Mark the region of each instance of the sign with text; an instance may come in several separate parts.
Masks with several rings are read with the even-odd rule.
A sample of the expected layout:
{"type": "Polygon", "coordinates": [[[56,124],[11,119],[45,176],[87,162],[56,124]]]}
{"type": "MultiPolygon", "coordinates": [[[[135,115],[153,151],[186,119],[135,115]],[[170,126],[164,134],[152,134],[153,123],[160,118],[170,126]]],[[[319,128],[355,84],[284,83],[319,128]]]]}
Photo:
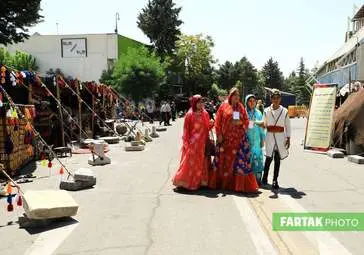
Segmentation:
{"type": "Polygon", "coordinates": [[[87,42],[86,38],[65,38],[61,39],[61,54],[63,58],[82,58],[87,57],[87,42]]]}
{"type": "Polygon", "coordinates": [[[322,152],[329,150],[331,142],[331,138],[333,121],[333,117],[337,92],[337,84],[315,84],[311,101],[310,109],[306,128],[305,143],[304,148],[307,150],[322,152]]]}

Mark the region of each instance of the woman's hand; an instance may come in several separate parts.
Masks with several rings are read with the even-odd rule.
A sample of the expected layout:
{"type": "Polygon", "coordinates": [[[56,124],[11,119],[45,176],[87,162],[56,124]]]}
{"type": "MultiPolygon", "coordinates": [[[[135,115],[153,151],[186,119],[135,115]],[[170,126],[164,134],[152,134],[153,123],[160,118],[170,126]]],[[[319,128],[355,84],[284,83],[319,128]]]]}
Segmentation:
{"type": "Polygon", "coordinates": [[[222,136],[218,136],[217,139],[217,143],[220,144],[223,142],[223,137],[222,136]]]}
{"type": "Polygon", "coordinates": [[[265,144],[264,141],[265,140],[262,140],[260,146],[262,148],[263,148],[265,144]]]}
{"type": "Polygon", "coordinates": [[[240,120],[234,120],[233,123],[235,125],[241,125],[244,123],[240,120]]]}
{"type": "Polygon", "coordinates": [[[215,121],[211,119],[210,121],[210,125],[213,126],[215,122],[213,122],[215,121]]]}

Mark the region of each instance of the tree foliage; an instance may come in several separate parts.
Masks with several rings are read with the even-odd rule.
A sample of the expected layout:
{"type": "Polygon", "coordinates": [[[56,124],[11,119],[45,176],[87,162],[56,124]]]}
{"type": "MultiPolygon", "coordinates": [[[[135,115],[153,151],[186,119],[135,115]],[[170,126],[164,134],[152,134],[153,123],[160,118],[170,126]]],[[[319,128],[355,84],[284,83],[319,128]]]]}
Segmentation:
{"type": "Polygon", "coordinates": [[[173,54],[175,47],[175,43],[180,35],[180,31],[179,27],[183,22],[179,19],[179,15],[181,8],[175,7],[175,3],[171,0],[149,0],[145,8],[143,8],[138,17],[138,21],[137,22],[138,26],[143,32],[150,40],[153,44],[159,56],[163,57],[167,54],[173,54]]]}
{"type": "Polygon", "coordinates": [[[228,90],[234,86],[235,86],[238,81],[241,83],[241,94],[254,93],[258,90],[259,85],[258,74],[256,69],[245,56],[239,61],[238,61],[234,64],[228,61],[221,65],[217,71],[218,83],[221,87],[228,90]]]}
{"type": "Polygon", "coordinates": [[[262,69],[262,73],[264,78],[264,85],[270,88],[276,88],[280,90],[283,88],[283,82],[284,80],[282,72],[280,70],[278,62],[273,60],[273,58],[270,58],[263,67],[262,69]]]}
{"type": "Polygon", "coordinates": [[[293,71],[290,74],[285,80],[284,85],[285,90],[292,93],[296,95],[296,100],[297,104],[301,105],[302,104],[309,105],[310,99],[311,96],[310,91],[306,84],[306,81],[310,73],[306,70],[304,62],[302,58],[301,58],[299,66],[297,72],[293,71]]]}
{"type": "Polygon", "coordinates": [[[125,55],[117,61],[112,76],[112,86],[119,92],[132,97],[135,102],[139,102],[142,98],[150,97],[159,87],[165,80],[167,64],[160,59],[155,53],[150,53],[147,48],[142,47],[140,48],[129,48],[125,55]]]}
{"type": "Polygon", "coordinates": [[[28,28],[42,21],[43,16],[39,15],[40,9],[40,4],[41,0],[12,1],[8,0],[0,0],[0,43],[5,45],[13,43],[18,43],[29,37],[28,28]]]}
{"type": "Polygon", "coordinates": [[[16,50],[15,54],[11,54],[4,48],[0,48],[0,63],[2,63],[11,67],[17,70],[27,70],[34,71],[38,70],[38,65],[37,67],[36,59],[31,55],[25,52],[17,51],[16,50]]]}
{"type": "Polygon", "coordinates": [[[176,55],[178,60],[178,64],[184,75],[184,83],[185,91],[190,94],[200,91],[207,92],[209,88],[213,81],[213,69],[212,65],[215,61],[212,54],[212,49],[214,45],[212,38],[209,36],[205,36],[201,34],[196,35],[181,35],[176,43],[176,55]]]}
{"type": "Polygon", "coordinates": [[[208,97],[213,100],[216,101],[218,101],[219,96],[225,96],[227,95],[227,91],[226,90],[221,88],[215,83],[213,83],[210,90],[208,92],[208,97]]]}

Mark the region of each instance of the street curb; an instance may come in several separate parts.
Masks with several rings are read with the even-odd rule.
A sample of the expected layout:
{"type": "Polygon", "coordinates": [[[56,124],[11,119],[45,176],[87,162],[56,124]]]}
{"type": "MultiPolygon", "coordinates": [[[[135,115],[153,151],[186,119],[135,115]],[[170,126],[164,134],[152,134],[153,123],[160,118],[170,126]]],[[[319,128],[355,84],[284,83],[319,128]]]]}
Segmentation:
{"type": "Polygon", "coordinates": [[[272,213],[275,212],[284,211],[288,212],[291,211],[286,204],[277,198],[274,202],[274,208],[268,203],[273,199],[269,198],[270,191],[262,190],[262,194],[258,198],[254,199],[250,199],[252,207],[256,213],[262,224],[262,226],[265,230],[272,242],[276,247],[280,254],[285,254],[320,255],[318,250],[303,233],[297,232],[276,232],[272,230],[272,213]]]}

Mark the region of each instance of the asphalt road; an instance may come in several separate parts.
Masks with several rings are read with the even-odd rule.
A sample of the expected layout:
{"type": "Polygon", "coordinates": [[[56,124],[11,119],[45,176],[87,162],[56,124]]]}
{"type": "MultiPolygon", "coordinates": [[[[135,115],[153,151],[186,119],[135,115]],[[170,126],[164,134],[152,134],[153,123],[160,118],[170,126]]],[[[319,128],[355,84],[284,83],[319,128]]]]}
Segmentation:
{"type": "MultiPolygon", "coordinates": [[[[271,224],[272,212],[283,211],[364,211],[364,167],[350,163],[345,159],[332,159],[324,155],[304,152],[301,144],[304,136],[304,120],[293,120],[293,131],[292,146],[289,158],[283,161],[280,178],[281,191],[277,194],[265,189],[259,196],[248,196],[204,190],[191,194],[174,193],[171,178],[177,168],[179,161],[183,121],[179,120],[158,138],[148,145],[144,152],[125,152],[123,148],[124,144],[111,145],[111,150],[108,154],[112,161],[111,165],[91,168],[97,173],[97,185],[92,189],[70,193],[80,205],[79,213],[71,222],[59,224],[48,229],[20,229],[16,221],[23,211],[19,209],[12,213],[6,212],[6,199],[0,200],[0,249],[0,255],[27,254],[45,255],[50,254],[169,254],[311,254],[363,254],[362,247],[364,232],[273,232],[271,224]]],[[[55,165],[51,178],[36,179],[33,183],[23,184],[23,189],[58,189],[60,178],[55,165]]],[[[73,170],[82,167],[90,167],[87,163],[88,155],[76,155],[63,161],[73,170]]],[[[48,176],[48,169],[39,166],[35,173],[39,176],[48,176]]]]}

